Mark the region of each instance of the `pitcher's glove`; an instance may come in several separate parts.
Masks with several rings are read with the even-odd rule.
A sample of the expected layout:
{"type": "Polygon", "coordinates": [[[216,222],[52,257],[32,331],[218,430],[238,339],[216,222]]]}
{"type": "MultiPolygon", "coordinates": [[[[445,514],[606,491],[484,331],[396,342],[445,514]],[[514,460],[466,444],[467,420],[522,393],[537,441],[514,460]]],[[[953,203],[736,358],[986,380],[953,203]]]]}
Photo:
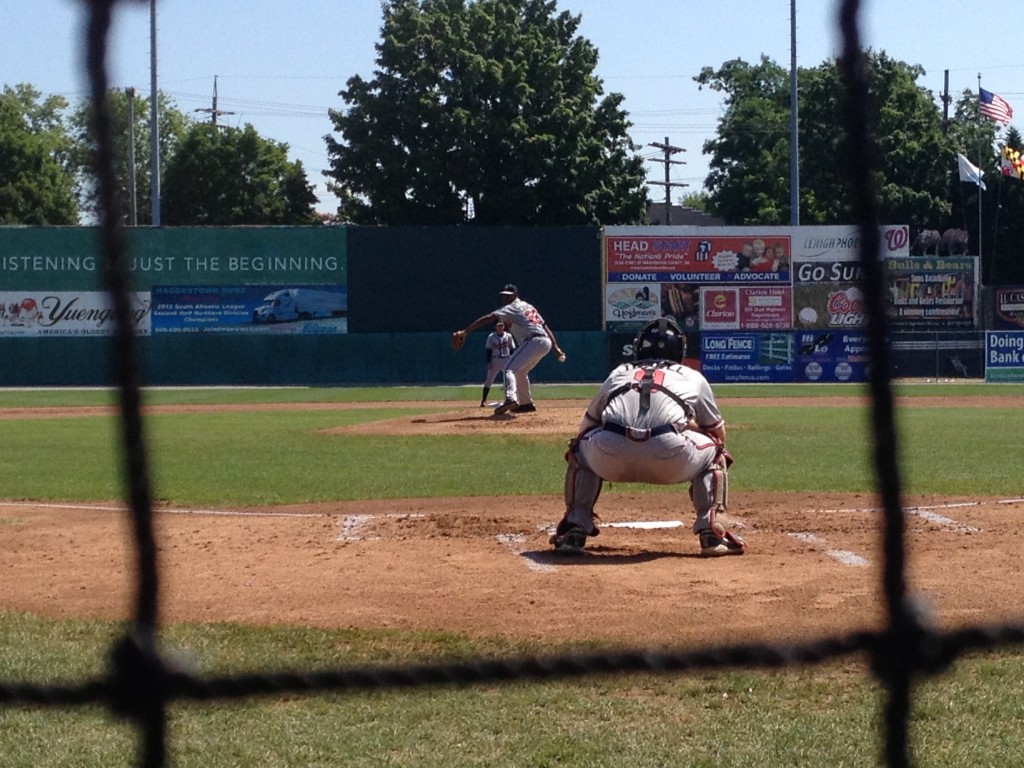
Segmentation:
{"type": "Polygon", "coordinates": [[[452,349],[458,351],[463,349],[467,333],[461,329],[452,333],[451,344],[452,349]]]}

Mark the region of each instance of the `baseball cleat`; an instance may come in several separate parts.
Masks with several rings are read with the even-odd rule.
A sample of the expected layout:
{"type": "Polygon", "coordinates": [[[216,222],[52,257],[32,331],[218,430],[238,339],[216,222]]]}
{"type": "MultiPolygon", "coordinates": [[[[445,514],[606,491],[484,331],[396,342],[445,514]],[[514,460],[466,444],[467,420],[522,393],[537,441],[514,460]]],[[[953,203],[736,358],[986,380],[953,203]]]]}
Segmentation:
{"type": "Polygon", "coordinates": [[[549,541],[554,547],[556,551],[564,553],[581,554],[584,552],[584,547],[586,542],[587,536],[581,528],[572,528],[563,533],[552,535],[549,541]]]}
{"type": "Polygon", "coordinates": [[[503,415],[514,409],[517,405],[516,401],[508,398],[494,409],[494,415],[503,415]]]}
{"type": "Polygon", "coordinates": [[[518,405],[513,409],[512,413],[529,413],[536,412],[537,409],[534,403],[529,403],[525,404],[518,405]]]}
{"type": "Polygon", "coordinates": [[[709,531],[699,533],[700,551],[700,557],[717,557],[733,555],[741,555],[745,553],[745,542],[740,538],[728,532],[720,537],[709,531]]]}

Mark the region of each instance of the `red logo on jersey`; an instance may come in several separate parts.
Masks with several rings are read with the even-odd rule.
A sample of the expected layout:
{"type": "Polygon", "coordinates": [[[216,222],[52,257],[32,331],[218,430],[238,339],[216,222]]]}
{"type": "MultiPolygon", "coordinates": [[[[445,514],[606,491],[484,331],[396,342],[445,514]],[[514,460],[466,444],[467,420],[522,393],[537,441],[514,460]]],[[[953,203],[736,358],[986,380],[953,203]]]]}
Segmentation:
{"type": "MultiPolygon", "coordinates": [[[[663,369],[653,369],[653,383],[655,387],[663,387],[664,378],[665,378],[663,369]]],[[[645,369],[637,369],[634,375],[634,379],[637,383],[642,381],[646,372],[645,369]]]]}

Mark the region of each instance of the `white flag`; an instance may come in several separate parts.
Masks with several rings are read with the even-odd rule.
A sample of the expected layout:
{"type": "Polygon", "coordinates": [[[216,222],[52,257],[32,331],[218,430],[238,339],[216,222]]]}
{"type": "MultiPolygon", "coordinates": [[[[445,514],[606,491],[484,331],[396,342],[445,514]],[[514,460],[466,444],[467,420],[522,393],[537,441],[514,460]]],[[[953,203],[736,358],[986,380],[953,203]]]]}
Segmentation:
{"type": "Polygon", "coordinates": [[[962,154],[958,152],[957,156],[959,169],[959,177],[961,182],[972,182],[978,185],[984,190],[986,189],[985,183],[981,178],[983,171],[978,167],[974,165],[962,154]]]}

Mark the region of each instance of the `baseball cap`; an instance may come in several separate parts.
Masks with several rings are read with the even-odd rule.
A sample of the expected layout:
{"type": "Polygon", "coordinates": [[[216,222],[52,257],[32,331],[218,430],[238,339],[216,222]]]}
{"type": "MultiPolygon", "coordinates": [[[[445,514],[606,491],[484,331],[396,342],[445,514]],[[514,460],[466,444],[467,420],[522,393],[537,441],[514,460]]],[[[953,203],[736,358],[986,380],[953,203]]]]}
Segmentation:
{"type": "Polygon", "coordinates": [[[502,290],[500,291],[500,295],[518,295],[518,290],[516,285],[512,284],[506,284],[502,290]]]}

